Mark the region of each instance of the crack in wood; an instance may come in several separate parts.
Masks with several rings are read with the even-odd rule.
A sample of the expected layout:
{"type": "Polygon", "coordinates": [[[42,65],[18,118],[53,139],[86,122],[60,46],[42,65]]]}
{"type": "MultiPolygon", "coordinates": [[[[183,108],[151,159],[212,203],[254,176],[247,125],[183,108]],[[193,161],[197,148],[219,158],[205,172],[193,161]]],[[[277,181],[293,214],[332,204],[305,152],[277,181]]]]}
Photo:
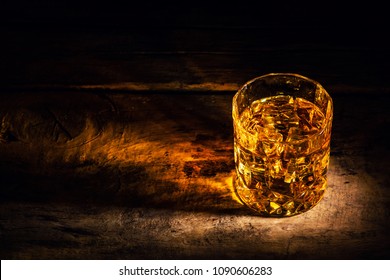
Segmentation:
{"type": "Polygon", "coordinates": [[[68,140],[72,140],[73,138],[71,134],[70,133],[61,122],[57,117],[50,109],[46,109],[46,110],[54,121],[54,127],[53,125],[52,135],[54,139],[58,142],[58,136],[56,136],[56,128],[58,125],[58,127],[66,137],[68,140]]]}

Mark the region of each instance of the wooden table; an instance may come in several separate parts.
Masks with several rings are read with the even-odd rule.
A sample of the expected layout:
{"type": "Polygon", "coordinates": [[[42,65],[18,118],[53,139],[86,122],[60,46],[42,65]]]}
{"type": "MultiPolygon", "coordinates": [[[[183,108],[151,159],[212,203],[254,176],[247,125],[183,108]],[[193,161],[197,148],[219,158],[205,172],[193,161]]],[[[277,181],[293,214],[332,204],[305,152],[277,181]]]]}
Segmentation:
{"type": "MultiPolygon", "coordinates": [[[[204,12],[179,6],[171,10],[163,5],[146,14],[146,19],[140,23],[142,8],[123,10],[96,8],[90,22],[77,9],[72,13],[65,9],[58,17],[49,16],[52,6],[35,13],[27,11],[15,18],[11,16],[4,18],[0,73],[3,81],[0,89],[0,255],[3,259],[388,259],[390,255],[390,232],[389,147],[387,137],[390,122],[389,105],[389,72],[385,70],[389,61],[389,45],[362,23],[358,31],[345,32],[355,25],[350,22],[344,23],[341,16],[330,26],[317,19],[312,26],[300,20],[278,22],[239,16],[233,21],[234,7],[225,7],[225,13],[215,16],[216,6],[204,12]],[[279,219],[258,217],[239,202],[232,191],[232,175],[234,171],[231,108],[232,95],[246,80],[270,72],[292,72],[306,75],[319,81],[332,95],[335,105],[328,187],[325,198],[311,211],[295,217],[279,219]],[[132,10],[130,19],[124,16],[132,10]]],[[[382,22],[378,20],[371,23],[380,26],[382,22]]]]}

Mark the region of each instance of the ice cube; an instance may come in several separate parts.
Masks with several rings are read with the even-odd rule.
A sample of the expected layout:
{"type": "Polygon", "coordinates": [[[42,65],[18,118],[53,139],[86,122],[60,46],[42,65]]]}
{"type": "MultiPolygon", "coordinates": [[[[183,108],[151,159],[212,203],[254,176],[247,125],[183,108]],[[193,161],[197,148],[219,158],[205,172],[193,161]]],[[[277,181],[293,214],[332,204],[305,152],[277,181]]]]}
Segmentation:
{"type": "Polygon", "coordinates": [[[281,214],[282,212],[282,210],[281,205],[275,202],[270,202],[269,209],[269,213],[272,214],[281,214]]]}
{"type": "Polygon", "coordinates": [[[295,181],[296,173],[294,170],[292,173],[286,172],[284,179],[285,184],[286,183],[290,183],[294,181],[295,181]]]}
{"type": "Polygon", "coordinates": [[[276,156],[274,155],[280,156],[280,155],[283,151],[283,145],[282,143],[283,139],[283,135],[275,130],[274,128],[265,128],[262,133],[264,137],[261,142],[262,146],[262,151],[264,152],[266,156],[276,156]]]}
{"type": "Polygon", "coordinates": [[[239,169],[239,175],[243,181],[245,185],[245,186],[250,187],[252,180],[252,176],[251,172],[248,168],[242,167],[244,168],[239,169]]]}
{"type": "Polygon", "coordinates": [[[270,159],[268,162],[268,166],[269,170],[268,171],[270,175],[274,178],[280,178],[285,175],[285,170],[283,167],[282,160],[280,159],[270,159]]]}
{"type": "Polygon", "coordinates": [[[288,201],[282,205],[283,208],[287,210],[292,210],[294,207],[295,206],[294,201],[288,201]]]}
{"type": "Polygon", "coordinates": [[[301,141],[307,139],[307,136],[303,130],[299,127],[290,127],[286,138],[286,142],[292,143],[301,141]]]}

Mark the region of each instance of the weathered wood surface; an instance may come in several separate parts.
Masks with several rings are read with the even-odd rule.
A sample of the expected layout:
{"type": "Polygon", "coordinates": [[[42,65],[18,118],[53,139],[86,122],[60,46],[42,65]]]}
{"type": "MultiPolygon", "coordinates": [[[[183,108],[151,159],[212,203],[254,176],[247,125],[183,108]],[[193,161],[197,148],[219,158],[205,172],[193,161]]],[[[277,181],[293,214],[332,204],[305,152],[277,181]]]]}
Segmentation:
{"type": "Polygon", "coordinates": [[[259,217],[238,202],[232,191],[233,153],[231,107],[232,93],[105,93],[78,92],[14,93],[0,95],[1,136],[0,151],[0,255],[2,259],[275,259],[386,259],[390,258],[389,223],[390,192],[389,187],[389,147],[385,135],[389,127],[388,96],[383,94],[361,95],[340,94],[334,97],[335,115],[328,189],[324,199],[311,211],[295,217],[279,219],[259,217]]]}

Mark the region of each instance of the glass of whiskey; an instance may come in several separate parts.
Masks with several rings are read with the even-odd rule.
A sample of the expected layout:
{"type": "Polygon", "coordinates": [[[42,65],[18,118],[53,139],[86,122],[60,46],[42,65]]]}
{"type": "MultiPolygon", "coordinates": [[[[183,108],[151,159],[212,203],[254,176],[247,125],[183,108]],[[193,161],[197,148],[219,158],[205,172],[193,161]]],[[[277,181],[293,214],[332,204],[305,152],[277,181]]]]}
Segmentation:
{"type": "Polygon", "coordinates": [[[280,217],[293,216],[304,212],[315,206],[323,197],[327,184],[327,171],[329,162],[330,150],[331,130],[333,115],[333,106],[332,99],[324,88],[316,81],[297,74],[285,73],[271,73],[254,79],[246,83],[234,96],[232,112],[234,129],[234,154],[236,173],[233,179],[233,183],[236,194],[243,203],[263,216],[280,217]]]}

